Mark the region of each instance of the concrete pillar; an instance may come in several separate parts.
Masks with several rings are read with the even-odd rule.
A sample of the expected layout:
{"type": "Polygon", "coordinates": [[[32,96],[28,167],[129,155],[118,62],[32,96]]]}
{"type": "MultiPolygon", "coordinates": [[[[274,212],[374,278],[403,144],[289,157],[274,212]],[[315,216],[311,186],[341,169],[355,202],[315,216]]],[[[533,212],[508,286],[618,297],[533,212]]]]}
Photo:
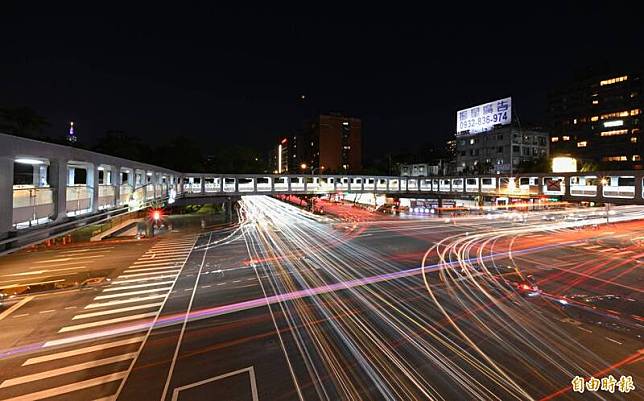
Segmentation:
{"type": "Polygon", "coordinates": [[[14,165],[14,160],[10,157],[4,156],[0,158],[0,235],[0,239],[6,238],[12,229],[13,209],[13,187],[14,165]]]}
{"type": "Polygon", "coordinates": [[[205,194],[205,176],[200,176],[200,194],[205,194]]]}
{"type": "Polygon", "coordinates": [[[112,179],[111,184],[113,188],[114,194],[114,207],[118,206],[120,198],[121,173],[121,166],[111,166],[112,171],[111,178],[112,179]]]}
{"type": "Polygon", "coordinates": [[[56,159],[54,160],[50,160],[50,175],[49,179],[53,194],[53,199],[55,206],[55,210],[52,218],[56,223],[66,219],[66,194],[68,175],[68,169],[67,165],[68,161],[65,159],[56,159]]]}
{"type": "Polygon", "coordinates": [[[290,176],[286,176],[287,184],[287,191],[290,195],[291,189],[291,178],[290,176]]]}
{"type": "Polygon", "coordinates": [[[256,177],[251,178],[253,179],[253,193],[257,194],[257,180],[258,178],[256,177]]]}
{"type": "Polygon", "coordinates": [[[269,178],[270,182],[270,189],[271,193],[274,193],[275,191],[275,177],[273,176],[269,178]]]}
{"type": "Polygon", "coordinates": [[[644,177],[644,175],[636,173],[635,176],[635,183],[634,187],[635,191],[635,199],[638,200],[642,200],[643,198],[643,192],[642,194],[643,187],[643,183],[642,181],[644,177]]]}
{"type": "Polygon", "coordinates": [[[92,165],[88,167],[87,174],[87,187],[92,188],[92,192],[91,211],[94,212],[98,212],[99,194],[99,174],[97,165],[92,165]]]}

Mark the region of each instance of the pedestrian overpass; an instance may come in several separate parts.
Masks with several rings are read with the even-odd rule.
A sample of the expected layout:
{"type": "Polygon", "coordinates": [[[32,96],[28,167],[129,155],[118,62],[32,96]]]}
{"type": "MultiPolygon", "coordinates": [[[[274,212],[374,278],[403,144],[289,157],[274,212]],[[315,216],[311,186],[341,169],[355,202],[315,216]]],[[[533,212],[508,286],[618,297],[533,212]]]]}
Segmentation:
{"type": "Polygon", "coordinates": [[[340,192],[385,194],[392,196],[452,198],[497,197],[536,199],[545,198],[603,203],[644,204],[643,187],[644,171],[614,171],[579,173],[529,173],[510,176],[495,175],[411,177],[366,175],[289,174],[229,174],[185,173],[72,147],[0,134],[0,248],[26,233],[42,232],[59,227],[76,227],[78,222],[92,222],[104,215],[107,219],[116,214],[145,207],[156,202],[170,202],[181,198],[186,202],[218,201],[223,197],[290,194],[315,195],[340,192]]]}

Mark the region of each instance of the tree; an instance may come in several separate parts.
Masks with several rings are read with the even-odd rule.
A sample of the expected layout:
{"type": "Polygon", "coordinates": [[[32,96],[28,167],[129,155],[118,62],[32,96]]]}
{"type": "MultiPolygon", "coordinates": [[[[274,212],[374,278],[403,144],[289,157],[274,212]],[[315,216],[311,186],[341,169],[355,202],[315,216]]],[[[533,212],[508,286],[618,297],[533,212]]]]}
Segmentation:
{"type": "Polygon", "coordinates": [[[11,133],[19,136],[28,137],[37,137],[41,135],[44,128],[50,125],[46,118],[40,115],[30,107],[22,106],[20,107],[6,107],[0,108],[0,117],[2,120],[2,127],[11,133]]]}

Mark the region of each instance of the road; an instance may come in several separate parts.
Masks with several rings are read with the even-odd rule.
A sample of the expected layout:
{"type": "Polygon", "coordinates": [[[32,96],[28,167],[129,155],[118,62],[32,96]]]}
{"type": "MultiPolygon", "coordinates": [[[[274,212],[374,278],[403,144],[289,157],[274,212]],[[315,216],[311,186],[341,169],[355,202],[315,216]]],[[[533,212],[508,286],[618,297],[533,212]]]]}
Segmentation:
{"type": "MultiPolygon", "coordinates": [[[[633,375],[636,387],[642,382],[641,297],[644,228],[642,207],[616,207],[611,224],[588,229],[585,221],[543,221],[544,213],[531,213],[521,220],[501,214],[452,218],[362,218],[362,211],[349,221],[316,216],[268,197],[244,197],[238,225],[198,235],[178,234],[139,244],[123,243],[112,249],[79,246],[78,252],[111,251],[95,262],[113,263],[109,281],[92,290],[63,292],[15,299],[24,302],[1,318],[0,399],[121,400],[212,400],[416,400],[480,400],[581,399],[569,391],[573,376],[633,375]],[[521,293],[513,285],[528,279],[539,287],[534,294],[521,293]]],[[[629,394],[596,393],[608,399],[643,399],[640,390],[629,394]]],[[[20,274],[18,258],[1,269],[0,274],[20,274]]],[[[65,259],[44,254],[28,256],[30,261],[65,259]]],[[[65,268],[62,261],[51,263],[51,269],[65,268]]],[[[580,209],[578,215],[593,213],[580,209]]]]}

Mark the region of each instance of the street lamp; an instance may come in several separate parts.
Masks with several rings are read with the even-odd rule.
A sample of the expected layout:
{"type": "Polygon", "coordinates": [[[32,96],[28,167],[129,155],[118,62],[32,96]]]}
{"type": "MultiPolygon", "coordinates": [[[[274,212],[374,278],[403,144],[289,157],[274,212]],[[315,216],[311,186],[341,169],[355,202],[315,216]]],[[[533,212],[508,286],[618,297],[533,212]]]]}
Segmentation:
{"type": "MultiPolygon", "coordinates": [[[[324,170],[325,167],[324,166],[318,167],[311,166],[311,175],[313,176],[315,173],[315,171],[320,171],[324,170]]],[[[306,163],[302,163],[300,166],[303,171],[304,171],[307,169],[307,165],[306,163]]]]}

